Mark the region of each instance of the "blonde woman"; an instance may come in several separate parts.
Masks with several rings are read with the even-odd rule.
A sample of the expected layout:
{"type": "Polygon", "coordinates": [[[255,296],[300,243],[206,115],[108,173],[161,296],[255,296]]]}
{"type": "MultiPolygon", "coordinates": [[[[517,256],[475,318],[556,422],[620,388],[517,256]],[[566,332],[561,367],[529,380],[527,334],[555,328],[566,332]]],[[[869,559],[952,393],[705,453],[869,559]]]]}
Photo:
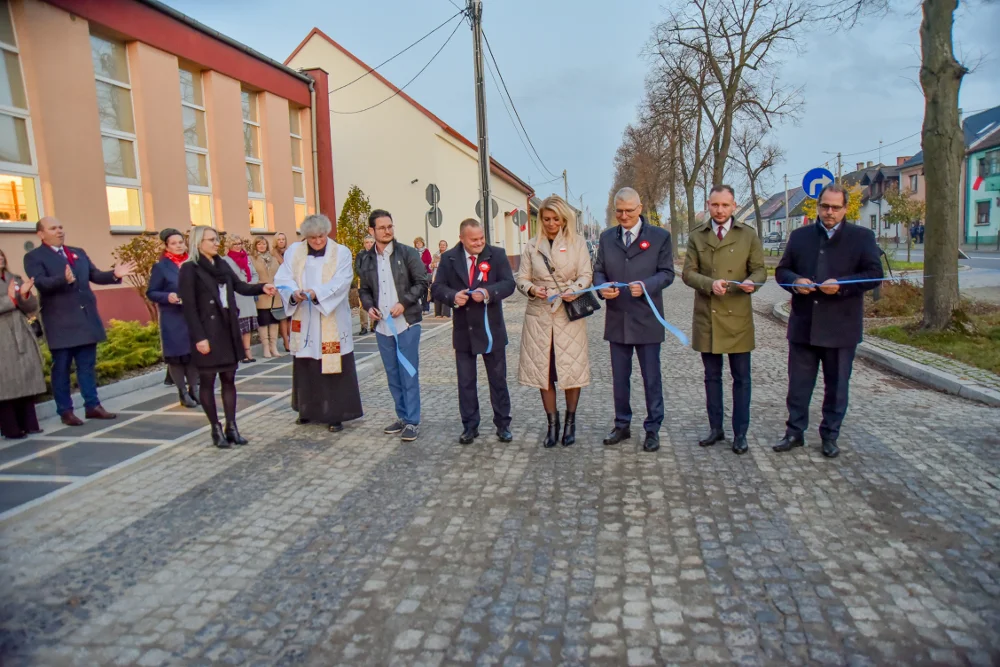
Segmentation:
{"type": "MultiPolygon", "coordinates": [[[[268,358],[281,356],[277,348],[277,340],[279,336],[279,321],[274,315],[274,309],[281,306],[281,298],[264,295],[257,298],[256,306],[257,312],[258,333],[261,341],[264,357],[268,358]]],[[[280,264],[270,251],[270,245],[267,238],[263,236],[255,236],[250,251],[253,266],[260,282],[273,283],[280,264]]]]}
{"type": "MultiPolygon", "coordinates": [[[[279,299],[275,299],[275,307],[272,312],[279,325],[279,333],[285,352],[289,352],[290,330],[290,322],[279,299]]],[[[271,253],[275,258],[280,266],[284,261],[284,254],[288,247],[287,236],[280,232],[274,235],[273,245],[271,253]]]]}
{"type": "Polygon", "coordinates": [[[521,384],[539,388],[549,428],[542,446],[552,448],[560,441],[560,425],[555,384],[559,384],[566,396],[566,412],[561,444],[567,447],[575,443],[575,417],[581,389],[590,383],[590,371],[586,319],[570,321],[562,304],[578,298],[568,293],[592,286],[593,273],[586,241],[575,233],[576,221],[574,212],[562,198],[554,195],[543,201],[539,208],[539,234],[527,243],[523,251],[516,279],[517,288],[529,298],[521,339],[518,379],[521,384]],[[550,303],[547,297],[561,293],[561,299],[550,303]]]}

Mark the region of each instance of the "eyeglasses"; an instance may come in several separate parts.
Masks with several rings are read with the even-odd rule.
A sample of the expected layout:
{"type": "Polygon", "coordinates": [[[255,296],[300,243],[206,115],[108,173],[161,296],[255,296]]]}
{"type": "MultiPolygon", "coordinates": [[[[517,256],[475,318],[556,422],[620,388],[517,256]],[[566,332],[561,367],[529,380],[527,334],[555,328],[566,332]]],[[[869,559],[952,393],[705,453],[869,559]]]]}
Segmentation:
{"type": "Polygon", "coordinates": [[[394,226],[393,225],[390,225],[386,226],[378,226],[374,229],[379,232],[385,232],[393,230],[394,226]]]}
{"type": "Polygon", "coordinates": [[[622,215],[631,214],[638,210],[640,206],[638,206],[628,209],[615,209],[615,215],[622,215]]]}
{"type": "Polygon", "coordinates": [[[841,205],[821,204],[818,206],[821,210],[833,212],[838,212],[844,209],[845,207],[841,205]]]}

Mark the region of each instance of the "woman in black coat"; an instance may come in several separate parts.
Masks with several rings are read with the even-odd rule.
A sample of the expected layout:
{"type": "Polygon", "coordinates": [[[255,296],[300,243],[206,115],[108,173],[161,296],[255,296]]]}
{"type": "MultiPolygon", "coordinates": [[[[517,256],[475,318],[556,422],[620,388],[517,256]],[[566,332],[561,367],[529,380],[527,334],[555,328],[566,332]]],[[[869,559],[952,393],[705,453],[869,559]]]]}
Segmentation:
{"type": "Polygon", "coordinates": [[[180,231],[171,228],[159,233],[165,247],[163,257],[153,266],[146,295],[148,299],[158,305],[162,353],[170,376],[177,388],[181,405],[188,408],[198,407],[198,372],[192,360],[192,346],[179,295],[179,268],[188,258],[184,236],[180,231]]]}
{"type": "Polygon", "coordinates": [[[233,443],[243,445],[248,442],[238,431],[235,419],[237,393],[235,385],[236,368],[244,352],[239,326],[235,293],[252,297],[262,294],[277,294],[272,284],[248,284],[239,279],[224,260],[218,256],[219,236],[213,228],[197,225],[191,232],[191,250],[189,260],[180,267],[179,284],[183,314],[189,330],[190,340],[196,351],[192,358],[200,373],[200,401],[212,427],[213,444],[220,448],[229,448],[233,443]],[[216,374],[221,380],[221,389],[226,425],[224,431],[218,420],[214,391],[216,374]]]}

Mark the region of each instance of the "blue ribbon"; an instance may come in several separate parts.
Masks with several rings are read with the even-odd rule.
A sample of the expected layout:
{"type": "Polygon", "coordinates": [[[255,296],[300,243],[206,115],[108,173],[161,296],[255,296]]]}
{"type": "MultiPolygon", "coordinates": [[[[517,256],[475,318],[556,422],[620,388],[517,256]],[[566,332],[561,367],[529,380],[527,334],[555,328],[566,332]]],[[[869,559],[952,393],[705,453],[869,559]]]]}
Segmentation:
{"type": "Polygon", "coordinates": [[[410,377],[414,377],[417,372],[416,368],[409,361],[402,352],[400,347],[397,328],[394,321],[394,318],[390,316],[385,320],[394,339],[396,348],[396,355],[399,362],[410,376],[410,377]]]}
{"type": "MultiPolygon", "coordinates": [[[[487,335],[488,343],[485,354],[490,354],[493,346],[493,338],[488,317],[488,305],[485,301],[483,302],[484,308],[484,327],[487,335]]],[[[475,290],[473,289],[464,290],[470,297],[475,290]]]]}
{"type": "MultiPolygon", "coordinates": [[[[656,308],[648,291],[644,283],[638,282],[642,287],[644,296],[652,312],[660,324],[678,340],[685,346],[689,345],[689,340],[683,332],[674,326],[665,319],[656,308]]],[[[602,289],[609,288],[628,288],[632,286],[628,283],[612,282],[594,286],[581,290],[570,292],[569,295],[577,295],[589,292],[596,292],[602,289]]],[[[565,294],[556,294],[548,297],[548,302],[553,302],[565,294]]]]}
{"type": "MultiPolygon", "coordinates": [[[[825,283],[827,285],[840,285],[875,282],[886,282],[900,280],[905,280],[907,276],[895,276],[897,277],[880,278],[841,280],[825,283]]],[[[812,287],[817,288],[823,285],[818,283],[803,283],[793,284],[775,283],[781,287],[812,287]]],[[[740,281],[730,280],[726,280],[728,284],[740,285],[747,284],[740,281]]],[[[749,283],[755,286],[762,286],[766,283],[749,283]]],[[[934,276],[925,276],[929,278],[934,276]]]]}

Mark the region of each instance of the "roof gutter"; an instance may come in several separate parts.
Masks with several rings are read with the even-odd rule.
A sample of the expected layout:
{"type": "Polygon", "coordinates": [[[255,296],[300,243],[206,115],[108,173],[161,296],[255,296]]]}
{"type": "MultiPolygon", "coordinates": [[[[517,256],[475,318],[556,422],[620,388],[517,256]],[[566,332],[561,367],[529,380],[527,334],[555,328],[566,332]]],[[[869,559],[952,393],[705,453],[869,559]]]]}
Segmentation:
{"type": "Polygon", "coordinates": [[[277,61],[272,59],[253,49],[205,25],[157,0],[137,0],[141,3],[190,27],[251,56],[304,82],[311,82],[311,78],[277,61]]]}

